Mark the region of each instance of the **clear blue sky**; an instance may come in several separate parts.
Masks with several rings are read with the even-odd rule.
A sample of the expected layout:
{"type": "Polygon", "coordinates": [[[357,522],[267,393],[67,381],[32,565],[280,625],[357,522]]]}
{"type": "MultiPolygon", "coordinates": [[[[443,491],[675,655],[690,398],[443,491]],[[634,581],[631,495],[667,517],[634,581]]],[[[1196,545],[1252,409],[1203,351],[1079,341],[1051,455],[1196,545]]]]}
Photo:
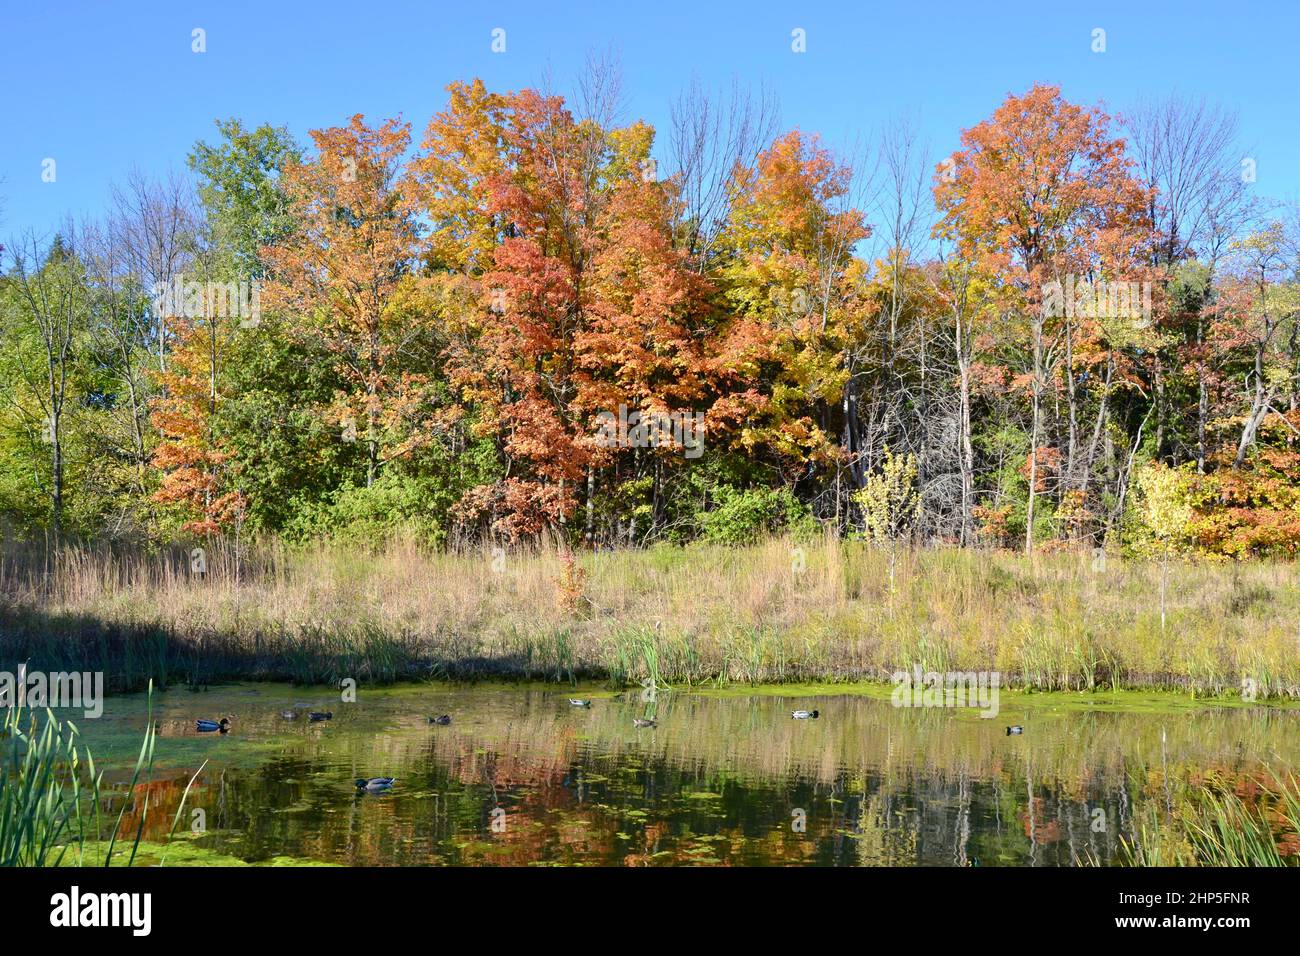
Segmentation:
{"type": "Polygon", "coordinates": [[[135,166],[152,173],[181,168],[194,140],[212,137],[217,116],[286,125],[301,138],[313,127],[337,124],[356,111],[374,119],[401,114],[419,130],[444,103],[447,82],[480,76],[495,90],[539,84],[548,69],[558,89],[566,91],[590,50],[614,49],[622,62],[628,115],[664,128],[670,101],[695,72],[706,84],[767,83],[780,100],[783,125],[821,133],[831,145],[851,143],[894,115],[912,115],[938,160],[955,148],[959,131],[986,117],[1006,94],[1040,81],[1060,84],[1069,99],[1123,111],[1143,96],[1178,91],[1208,97],[1240,112],[1244,145],[1258,163],[1258,191],[1279,200],[1300,197],[1300,4],[1293,0],[1231,3],[1140,1],[1074,3],[884,2],[810,3],[608,0],[602,3],[494,2],[243,2],[25,2],[1,0],[0,55],[6,87],[0,141],[0,238],[30,227],[49,233],[65,215],[99,215],[113,183],[135,166]],[[791,29],[806,29],[807,53],[791,53],[791,29]],[[191,29],[206,29],[207,52],[191,52],[191,29]],[[506,53],[491,53],[491,30],[506,29],[506,53]],[[42,183],[42,159],[57,160],[57,182],[42,183]],[[1092,29],[1106,29],[1106,53],[1091,52],[1092,29]]]}

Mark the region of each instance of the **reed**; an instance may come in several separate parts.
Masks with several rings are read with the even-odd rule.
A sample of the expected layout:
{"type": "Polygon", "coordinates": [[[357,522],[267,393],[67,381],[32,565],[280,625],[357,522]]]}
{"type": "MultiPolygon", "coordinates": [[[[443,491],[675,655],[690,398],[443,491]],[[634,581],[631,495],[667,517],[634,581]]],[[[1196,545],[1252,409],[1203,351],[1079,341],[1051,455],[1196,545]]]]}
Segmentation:
{"type": "Polygon", "coordinates": [[[1295,843],[1300,837],[1300,789],[1294,777],[1285,782],[1279,781],[1277,787],[1265,800],[1252,806],[1232,792],[1206,793],[1200,813],[1187,823],[1189,840],[1199,863],[1218,866],[1279,866],[1300,864],[1295,843]],[[1289,840],[1290,857],[1284,857],[1278,838],[1289,840]]]}
{"type": "Polygon", "coordinates": [[[0,759],[0,866],[133,865],[148,809],[147,795],[130,850],[118,850],[123,820],[142,774],[147,776],[152,768],[155,737],[153,726],[151,685],[148,723],[125,799],[105,838],[104,811],[113,793],[104,786],[102,771],[97,770],[91,752],[81,743],[78,729],[71,720],[61,720],[47,709],[42,716],[20,704],[5,710],[3,726],[3,755],[0,759]]]}
{"type": "Polygon", "coordinates": [[[1275,867],[1300,865],[1300,778],[1293,776],[1275,776],[1271,784],[1249,798],[1215,785],[1197,789],[1179,801],[1176,812],[1163,818],[1156,809],[1149,807],[1134,840],[1123,842],[1122,862],[1142,866],[1172,866],[1275,867]]]}

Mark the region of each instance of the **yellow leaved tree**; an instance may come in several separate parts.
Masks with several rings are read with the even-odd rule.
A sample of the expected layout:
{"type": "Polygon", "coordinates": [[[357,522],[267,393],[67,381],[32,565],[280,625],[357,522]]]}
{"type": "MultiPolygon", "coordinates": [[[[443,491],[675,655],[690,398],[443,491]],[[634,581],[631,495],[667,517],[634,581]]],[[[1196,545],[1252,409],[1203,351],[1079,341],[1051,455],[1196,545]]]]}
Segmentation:
{"type": "Polygon", "coordinates": [[[1188,496],[1188,482],[1185,472],[1157,463],[1142,466],[1136,473],[1135,479],[1140,496],[1138,515],[1148,536],[1143,545],[1161,558],[1161,627],[1163,632],[1166,625],[1166,600],[1168,559],[1186,539],[1188,527],[1193,515],[1188,496]]]}
{"type": "Polygon", "coordinates": [[[861,511],[866,536],[877,545],[887,546],[889,555],[889,589],[892,602],[898,540],[908,533],[921,512],[921,498],[916,486],[918,471],[916,458],[911,452],[897,457],[886,445],[880,472],[867,475],[864,486],[852,496],[861,511]]]}

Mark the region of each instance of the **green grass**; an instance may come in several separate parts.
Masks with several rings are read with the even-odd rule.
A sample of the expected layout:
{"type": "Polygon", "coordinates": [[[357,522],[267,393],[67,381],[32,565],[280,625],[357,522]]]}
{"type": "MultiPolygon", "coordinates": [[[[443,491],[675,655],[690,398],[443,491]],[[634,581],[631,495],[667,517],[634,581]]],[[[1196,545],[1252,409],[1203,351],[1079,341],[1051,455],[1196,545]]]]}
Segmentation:
{"type": "MultiPolygon", "coordinates": [[[[183,835],[163,843],[141,841],[137,846],[133,865],[144,866],[198,867],[218,866],[227,867],[328,867],[336,864],[301,858],[285,856],[274,856],[262,861],[251,863],[237,856],[221,853],[195,844],[191,836],[183,835]]],[[[83,849],[88,865],[101,865],[103,856],[108,850],[108,842],[88,842],[83,849]]]]}

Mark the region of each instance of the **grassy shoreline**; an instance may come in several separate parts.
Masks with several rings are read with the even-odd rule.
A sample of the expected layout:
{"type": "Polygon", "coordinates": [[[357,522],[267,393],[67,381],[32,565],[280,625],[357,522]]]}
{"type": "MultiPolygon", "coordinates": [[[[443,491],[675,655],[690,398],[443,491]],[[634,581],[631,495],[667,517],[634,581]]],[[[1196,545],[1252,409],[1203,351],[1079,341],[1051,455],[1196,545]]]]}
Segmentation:
{"type": "Polygon", "coordinates": [[[209,546],[201,578],[182,551],[148,556],[99,548],[67,548],[48,555],[10,545],[0,561],[0,656],[11,664],[30,658],[32,670],[104,670],[113,690],[234,680],[383,683],[409,679],[599,681],[617,686],[649,681],[683,686],[886,682],[895,670],[998,671],[1005,687],[1038,691],[1119,689],[1180,690],[1199,696],[1232,696],[1249,680],[1258,699],[1300,699],[1300,580],[1292,563],[1171,564],[1161,626],[1161,566],[1074,553],[1035,556],[942,549],[881,551],[856,542],[775,538],[743,549],[708,546],[578,554],[572,565],[556,550],[434,555],[398,542],[374,552],[328,547],[299,551],[272,544],[242,550],[209,546]]]}

